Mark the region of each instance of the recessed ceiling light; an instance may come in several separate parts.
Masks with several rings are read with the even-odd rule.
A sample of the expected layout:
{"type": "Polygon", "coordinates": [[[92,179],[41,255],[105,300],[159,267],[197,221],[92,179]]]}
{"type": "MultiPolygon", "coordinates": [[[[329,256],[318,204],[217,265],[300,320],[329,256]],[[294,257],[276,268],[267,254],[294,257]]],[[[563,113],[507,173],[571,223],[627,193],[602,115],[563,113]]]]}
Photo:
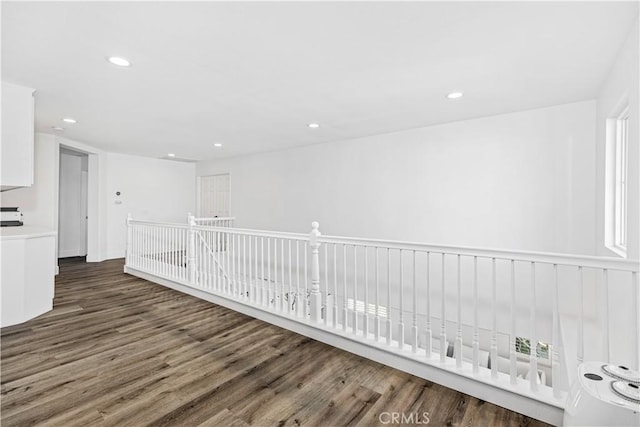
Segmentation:
{"type": "Polygon", "coordinates": [[[307,126],[310,128],[319,128],[320,125],[317,123],[309,123],[307,126]]]}
{"type": "Polygon", "coordinates": [[[55,131],[64,131],[65,129],[61,127],[56,126],[52,126],[52,129],[55,131]]]}
{"type": "Polygon", "coordinates": [[[76,120],[72,118],[63,118],[62,120],[67,123],[71,123],[73,124],[77,123],[77,120],[76,120]]]}
{"type": "Polygon", "coordinates": [[[221,143],[214,143],[214,147],[220,148],[220,146],[221,148],[223,144],[221,143]]]}
{"type": "Polygon", "coordinates": [[[173,153],[168,153],[167,156],[170,157],[175,157],[175,154],[173,153]]]}
{"type": "Polygon", "coordinates": [[[128,60],[124,58],[115,56],[110,56],[112,57],[107,57],[107,60],[112,64],[121,67],[130,67],[132,63],[128,60]]]}
{"type": "Polygon", "coordinates": [[[458,92],[452,92],[447,95],[447,98],[450,99],[457,99],[462,97],[463,96],[463,92],[462,92],[456,91],[458,92]]]}

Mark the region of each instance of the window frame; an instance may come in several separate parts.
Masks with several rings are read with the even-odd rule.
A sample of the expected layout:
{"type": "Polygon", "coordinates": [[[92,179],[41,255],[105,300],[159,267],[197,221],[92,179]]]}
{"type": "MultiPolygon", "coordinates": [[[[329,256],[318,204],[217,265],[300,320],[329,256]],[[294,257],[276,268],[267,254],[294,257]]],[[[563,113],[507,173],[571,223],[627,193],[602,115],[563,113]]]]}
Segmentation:
{"type": "Polygon", "coordinates": [[[605,246],[610,250],[623,258],[627,258],[628,218],[628,165],[629,157],[628,153],[629,139],[629,107],[628,102],[624,102],[607,120],[606,137],[606,164],[607,168],[606,177],[606,187],[605,202],[606,206],[605,223],[605,246]]]}

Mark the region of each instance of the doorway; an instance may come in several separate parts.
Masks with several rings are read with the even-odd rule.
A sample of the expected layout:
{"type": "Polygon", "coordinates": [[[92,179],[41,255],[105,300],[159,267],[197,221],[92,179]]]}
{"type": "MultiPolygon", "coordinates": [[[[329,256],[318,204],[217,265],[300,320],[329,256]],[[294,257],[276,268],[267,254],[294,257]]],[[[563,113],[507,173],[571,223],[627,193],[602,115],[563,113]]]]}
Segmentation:
{"type": "Polygon", "coordinates": [[[59,204],[58,227],[58,258],[83,257],[87,256],[87,231],[88,209],[88,175],[89,159],[87,154],[61,147],[60,152],[59,177],[59,204]]]}

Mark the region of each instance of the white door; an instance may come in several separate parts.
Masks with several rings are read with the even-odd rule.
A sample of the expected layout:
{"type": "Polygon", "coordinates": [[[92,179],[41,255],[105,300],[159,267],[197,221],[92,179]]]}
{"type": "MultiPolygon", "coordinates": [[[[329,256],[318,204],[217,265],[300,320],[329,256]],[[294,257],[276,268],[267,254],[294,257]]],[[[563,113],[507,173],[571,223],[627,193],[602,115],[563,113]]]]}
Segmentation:
{"type": "Polygon", "coordinates": [[[230,179],[229,174],[205,176],[200,178],[199,212],[199,216],[204,218],[217,217],[226,217],[230,216],[229,209],[230,179]]]}

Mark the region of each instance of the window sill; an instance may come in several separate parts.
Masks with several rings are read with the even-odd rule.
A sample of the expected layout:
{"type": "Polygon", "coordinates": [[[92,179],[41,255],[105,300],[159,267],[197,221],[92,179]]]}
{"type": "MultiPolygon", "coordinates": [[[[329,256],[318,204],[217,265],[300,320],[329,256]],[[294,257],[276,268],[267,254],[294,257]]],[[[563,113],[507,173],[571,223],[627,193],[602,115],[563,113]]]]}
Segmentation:
{"type": "Polygon", "coordinates": [[[606,245],[606,248],[612,252],[616,255],[625,259],[627,258],[627,252],[626,248],[623,248],[618,246],[610,245],[606,245]]]}

